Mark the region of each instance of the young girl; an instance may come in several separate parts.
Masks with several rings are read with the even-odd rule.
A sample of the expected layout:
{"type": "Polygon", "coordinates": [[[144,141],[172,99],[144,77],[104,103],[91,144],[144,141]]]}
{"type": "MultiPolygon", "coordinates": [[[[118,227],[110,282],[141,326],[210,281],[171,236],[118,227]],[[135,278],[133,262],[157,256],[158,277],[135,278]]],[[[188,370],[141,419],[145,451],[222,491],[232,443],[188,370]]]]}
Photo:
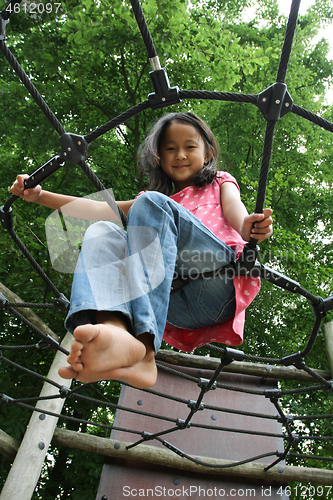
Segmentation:
{"type": "MultiPolygon", "coordinates": [[[[259,242],[272,235],[272,211],[266,208],[262,214],[248,214],[241,200],[237,181],[228,172],[217,172],[218,144],[212,132],[204,122],[192,113],[170,113],[157,121],[141,148],[141,171],[149,177],[149,187],[156,190],[140,193],[135,200],[117,202],[129,218],[126,232],[115,223],[116,215],[105,202],[96,202],[86,199],[79,199],[79,211],[85,211],[83,218],[100,221],[90,226],[85,235],[73,280],[70,309],[65,324],[74,336],[68,361],[69,366],[60,368],[59,373],[63,378],[75,378],[82,382],[92,382],[111,379],[122,380],[138,388],[145,388],[154,385],[157,375],[155,357],[163,338],[178,349],[189,352],[201,345],[212,342],[236,345],[242,344],[245,310],[259,291],[259,279],[221,276],[188,280],[185,286],[173,292],[173,277],[194,278],[199,274],[218,269],[236,259],[251,236],[259,242]]],[[[42,190],[40,186],[24,191],[23,181],[27,176],[20,174],[11,188],[13,194],[56,210],[71,206],[75,198],[42,190]]]]}

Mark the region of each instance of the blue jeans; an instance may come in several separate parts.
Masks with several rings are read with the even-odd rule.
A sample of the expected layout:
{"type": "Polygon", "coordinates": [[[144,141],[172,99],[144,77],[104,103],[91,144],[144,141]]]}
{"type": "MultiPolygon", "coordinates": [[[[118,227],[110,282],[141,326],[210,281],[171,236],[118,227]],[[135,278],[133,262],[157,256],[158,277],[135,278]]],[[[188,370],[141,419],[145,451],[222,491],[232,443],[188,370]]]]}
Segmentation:
{"type": "Polygon", "coordinates": [[[192,214],[170,198],[158,192],[145,192],[137,198],[129,211],[127,232],[120,228],[113,222],[105,221],[98,222],[89,227],[85,235],[74,275],[69,312],[65,322],[66,328],[72,332],[79,325],[95,322],[95,311],[115,311],[123,313],[128,321],[130,331],[136,337],[143,333],[148,332],[154,336],[154,346],[157,353],[161,343],[166,323],[180,328],[195,329],[223,322],[232,317],[235,311],[235,292],[232,278],[221,277],[191,280],[185,287],[170,295],[173,276],[190,276],[194,279],[198,273],[220,268],[236,258],[235,252],[220,240],[192,214]]]}

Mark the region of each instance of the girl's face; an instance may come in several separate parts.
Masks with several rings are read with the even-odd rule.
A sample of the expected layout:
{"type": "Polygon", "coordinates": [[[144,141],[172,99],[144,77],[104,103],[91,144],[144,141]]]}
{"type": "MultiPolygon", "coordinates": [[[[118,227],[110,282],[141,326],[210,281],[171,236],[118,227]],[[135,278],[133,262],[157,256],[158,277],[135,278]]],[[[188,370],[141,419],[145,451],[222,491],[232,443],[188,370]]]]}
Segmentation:
{"type": "Polygon", "coordinates": [[[163,135],[160,146],[160,151],[161,167],[166,174],[174,183],[176,193],[188,186],[193,185],[193,179],[197,173],[201,170],[203,166],[209,159],[202,137],[196,128],[189,124],[182,122],[172,121],[166,129],[163,135]]]}

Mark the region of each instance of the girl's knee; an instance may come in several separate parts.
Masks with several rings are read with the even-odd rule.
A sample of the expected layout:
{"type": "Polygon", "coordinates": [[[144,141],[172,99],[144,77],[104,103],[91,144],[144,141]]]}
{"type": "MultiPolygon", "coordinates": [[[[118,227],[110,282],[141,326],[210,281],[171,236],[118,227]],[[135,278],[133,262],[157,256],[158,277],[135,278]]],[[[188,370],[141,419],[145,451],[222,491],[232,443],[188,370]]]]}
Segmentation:
{"type": "Polygon", "coordinates": [[[141,194],[135,201],[130,210],[128,216],[128,220],[129,224],[133,223],[135,225],[145,225],[149,223],[153,217],[154,220],[163,216],[166,211],[171,213],[170,204],[170,198],[163,194],[155,191],[150,191],[141,194]]]}
{"type": "Polygon", "coordinates": [[[121,233],[122,231],[117,225],[110,221],[99,221],[89,226],[85,233],[84,240],[89,240],[95,238],[100,238],[104,236],[114,232],[121,233]]]}
{"type": "Polygon", "coordinates": [[[142,193],[135,201],[135,202],[131,208],[139,208],[153,206],[161,206],[167,202],[170,198],[163,194],[156,191],[149,191],[142,193]]]}

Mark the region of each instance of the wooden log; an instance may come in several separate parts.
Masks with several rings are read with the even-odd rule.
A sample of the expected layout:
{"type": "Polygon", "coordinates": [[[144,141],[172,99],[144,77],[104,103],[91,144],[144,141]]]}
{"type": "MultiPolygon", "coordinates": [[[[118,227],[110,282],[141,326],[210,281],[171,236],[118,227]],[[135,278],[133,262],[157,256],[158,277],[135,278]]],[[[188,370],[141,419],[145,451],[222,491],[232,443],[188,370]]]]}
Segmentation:
{"type": "MultiPolygon", "coordinates": [[[[209,468],[197,465],[176,455],[170,451],[141,444],[137,447],[127,451],[126,448],[130,443],[115,441],[108,438],[103,438],[89,434],[80,433],[60,428],[55,428],[54,434],[52,440],[53,445],[73,448],[99,454],[103,456],[137,460],[167,467],[207,474],[214,474],[238,476],[243,476],[251,478],[268,479],[279,481],[295,481],[303,483],[326,485],[332,485],[333,479],[333,471],[323,469],[295,467],[294,466],[278,465],[267,472],[264,471],[264,466],[252,463],[225,469],[209,468]]],[[[8,444],[2,446],[10,446],[13,454],[18,450],[18,443],[6,434],[3,438],[8,444]]],[[[201,459],[211,463],[220,464],[231,464],[232,462],[225,460],[212,459],[208,457],[201,457],[201,459]]],[[[2,433],[0,433],[0,451],[1,449],[1,437],[2,433]]]]}
{"type": "MultiPolygon", "coordinates": [[[[36,327],[42,331],[45,335],[49,335],[53,338],[59,342],[60,337],[53,332],[30,308],[21,308],[23,307],[18,308],[12,307],[16,310],[36,327]]],[[[5,297],[9,302],[16,302],[20,303],[25,302],[21,298],[10,290],[4,285],[0,282],[0,291],[5,297]]]]}
{"type": "MultiPolygon", "coordinates": [[[[293,366],[278,366],[255,363],[233,361],[231,364],[224,367],[223,371],[233,373],[257,376],[264,378],[273,378],[283,380],[308,381],[314,382],[315,379],[309,374],[303,370],[299,370],[293,366]]],[[[176,366],[182,366],[203,369],[214,370],[219,366],[220,362],[219,358],[199,356],[192,354],[188,354],[167,350],[160,350],[155,357],[159,361],[163,361],[176,366]]],[[[330,372],[323,370],[313,370],[328,381],[331,377],[330,372]]],[[[332,341],[332,349],[333,347],[333,339],[332,341]]]]}
{"type": "Polygon", "coordinates": [[[74,448],[114,458],[132,460],[144,462],[156,465],[198,473],[239,476],[274,481],[295,481],[303,483],[326,485],[331,486],[333,483],[333,471],[324,469],[295,467],[296,466],[287,466],[283,464],[277,465],[265,473],[264,464],[251,463],[230,467],[234,462],[227,460],[196,456],[192,458],[200,458],[203,462],[207,462],[216,465],[229,465],[229,467],[222,469],[215,467],[207,467],[193,463],[187,459],[179,456],[169,450],[148,445],[142,444],[129,450],[125,448],[132,443],[118,441],[111,439],[98,437],[91,434],[87,434],[56,428],[52,440],[52,444],[56,446],[62,446],[74,448]]]}
{"type": "Polygon", "coordinates": [[[12,461],[14,460],[19,447],[19,442],[17,441],[2,430],[0,428],[0,454],[3,455],[8,458],[12,461]]]}
{"type": "MultiPolygon", "coordinates": [[[[44,460],[50,444],[58,418],[52,416],[46,415],[41,412],[33,412],[29,424],[0,496],[0,500],[12,500],[15,491],[15,498],[22,500],[30,500],[33,494],[40,475],[44,460]]],[[[48,373],[48,378],[64,386],[69,387],[72,380],[63,380],[58,374],[58,368],[66,363],[66,356],[58,350],[48,373]]],[[[36,407],[43,411],[48,411],[60,414],[65,400],[61,398],[38,401],[36,407]]],[[[40,397],[49,397],[53,395],[59,394],[58,388],[45,382],[40,397]]],[[[70,349],[72,335],[68,332],[61,344],[65,349],[70,349]]]]}
{"type": "Polygon", "coordinates": [[[333,378],[333,321],[330,322],[325,324],[323,328],[324,338],[325,339],[326,353],[328,360],[330,371],[331,377],[329,378],[333,378]]]}

